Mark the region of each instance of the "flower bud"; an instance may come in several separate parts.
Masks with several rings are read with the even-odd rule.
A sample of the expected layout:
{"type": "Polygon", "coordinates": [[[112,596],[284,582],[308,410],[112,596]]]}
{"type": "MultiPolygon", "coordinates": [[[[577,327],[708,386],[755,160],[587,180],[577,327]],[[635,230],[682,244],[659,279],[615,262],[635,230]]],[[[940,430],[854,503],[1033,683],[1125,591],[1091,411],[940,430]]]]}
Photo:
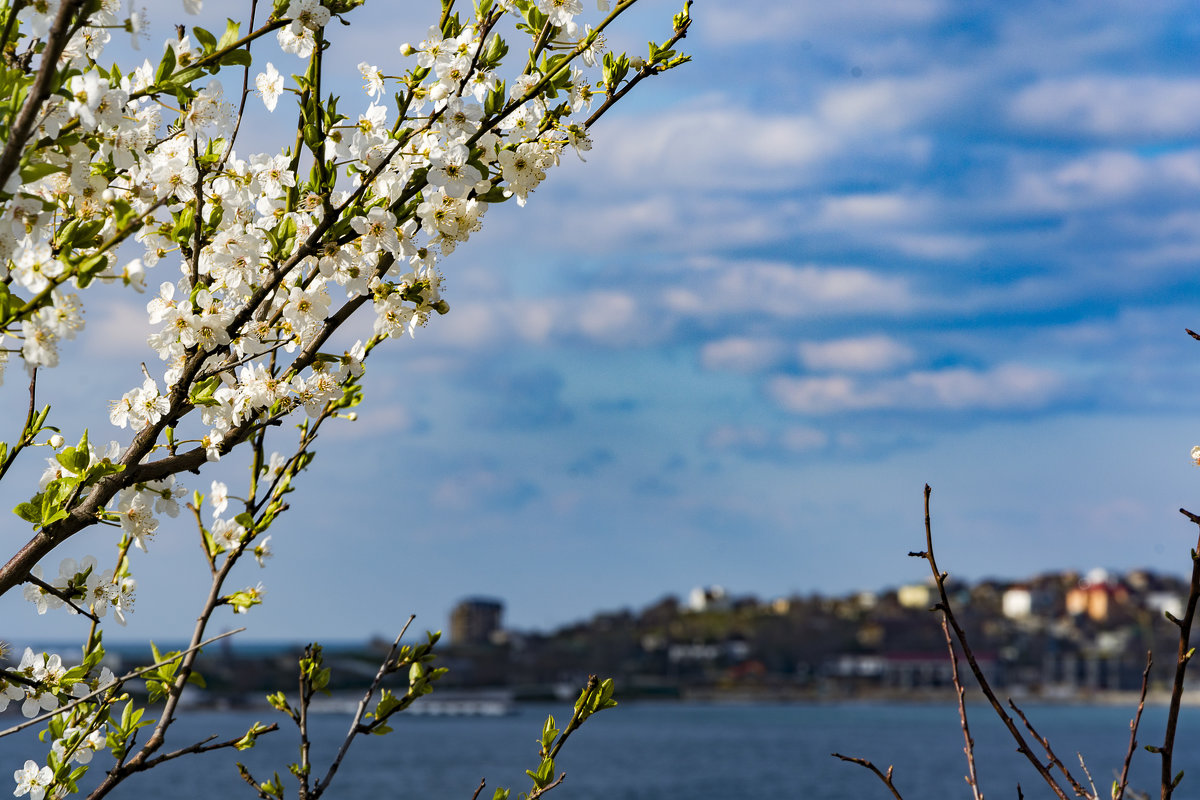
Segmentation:
{"type": "Polygon", "coordinates": [[[61,448],[65,442],[64,437],[58,434],[53,434],[48,441],[48,443],[52,448],[57,449],[61,448]]]}

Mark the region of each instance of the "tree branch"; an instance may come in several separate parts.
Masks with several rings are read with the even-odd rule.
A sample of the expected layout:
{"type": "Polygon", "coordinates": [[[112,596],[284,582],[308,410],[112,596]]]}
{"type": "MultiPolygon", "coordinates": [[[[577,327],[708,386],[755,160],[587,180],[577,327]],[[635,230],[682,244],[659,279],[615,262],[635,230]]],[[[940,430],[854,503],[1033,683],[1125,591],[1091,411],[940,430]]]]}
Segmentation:
{"type": "Polygon", "coordinates": [[[872,772],[887,786],[895,800],[904,800],[894,785],[892,779],[893,771],[893,767],[889,765],[885,774],[870,761],[862,758],[848,756],[835,752],[831,756],[847,762],[852,763],[865,767],[872,772]]]}
{"type": "Polygon", "coordinates": [[[0,186],[4,185],[17,167],[26,144],[35,126],[41,107],[50,95],[51,81],[58,68],[58,61],[69,40],[72,22],[85,0],[64,0],[59,7],[58,12],[48,34],[45,47],[42,52],[38,72],[18,115],[9,132],[9,137],[0,156],[0,186]]]}
{"type": "Polygon", "coordinates": [[[1068,800],[1067,795],[1044,764],[1035,756],[1011,717],[1007,714],[979,666],[965,634],[953,612],[945,586],[948,575],[938,569],[934,553],[930,511],[931,488],[927,483],[924,488],[924,503],[926,550],[921,553],[909,553],[914,556],[922,557],[929,563],[938,591],[940,601],[937,607],[952,630],[963,651],[972,672],[984,695],[1017,744],[1019,750],[1034,767],[1042,778],[1060,800],[1068,800]]]}

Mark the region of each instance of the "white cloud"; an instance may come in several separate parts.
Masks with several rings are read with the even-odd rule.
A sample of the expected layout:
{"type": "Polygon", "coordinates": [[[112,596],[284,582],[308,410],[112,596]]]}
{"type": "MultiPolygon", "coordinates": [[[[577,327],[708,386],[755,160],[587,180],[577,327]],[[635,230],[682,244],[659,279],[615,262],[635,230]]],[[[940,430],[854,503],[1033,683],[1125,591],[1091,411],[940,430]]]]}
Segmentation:
{"type": "Polygon", "coordinates": [[[735,188],[784,188],[792,184],[802,168],[816,165],[842,151],[846,143],[831,128],[804,114],[769,114],[739,106],[722,97],[707,99],[701,104],[643,116],[635,122],[607,131],[589,159],[589,179],[604,178],[624,187],[648,180],[676,187],[735,188]]]}
{"type": "Polygon", "coordinates": [[[909,347],[887,336],[879,335],[820,342],[804,342],[799,345],[800,358],[806,367],[815,370],[870,372],[883,371],[911,363],[915,355],[909,347]]]}
{"type": "Polygon", "coordinates": [[[790,426],[784,429],[781,439],[782,446],[789,451],[798,453],[825,447],[829,441],[829,436],[821,430],[805,426],[790,426]]]}
{"type": "Polygon", "coordinates": [[[911,197],[897,192],[880,193],[855,193],[822,198],[819,224],[826,225],[894,224],[911,222],[924,216],[928,205],[924,199],[911,197]]]}
{"type": "Polygon", "coordinates": [[[86,307],[87,317],[85,332],[81,337],[90,356],[147,358],[159,361],[147,343],[147,338],[155,330],[148,321],[143,298],[141,303],[130,303],[123,300],[105,303],[93,302],[86,307]]]}
{"type": "Polygon", "coordinates": [[[624,345],[651,342],[660,333],[634,297],[626,293],[613,291],[593,291],[578,294],[536,298],[506,299],[500,302],[475,300],[452,301],[451,313],[430,323],[437,328],[426,336],[434,343],[460,350],[481,350],[507,346],[514,338],[532,344],[544,344],[556,338],[581,338],[601,344],[624,345]]]}
{"type": "Polygon", "coordinates": [[[825,92],[817,103],[817,116],[834,129],[862,134],[892,133],[913,127],[949,106],[962,96],[969,84],[964,75],[936,73],[900,78],[893,77],[846,82],[825,92]]]}
{"type": "Polygon", "coordinates": [[[597,341],[626,340],[628,332],[634,325],[637,314],[637,305],[635,299],[626,294],[617,292],[593,292],[583,300],[575,318],[578,330],[591,339],[597,341]]]}
{"type": "Polygon", "coordinates": [[[1044,79],[1020,91],[1012,101],[1010,115],[1015,122],[1042,131],[1120,138],[1150,138],[1192,135],[1200,125],[1200,80],[1149,76],[1108,76],[1093,75],[1067,79],[1044,79]]]}
{"type": "MultiPolygon", "coordinates": [[[[1061,382],[1056,373],[1017,364],[1005,364],[984,372],[961,368],[912,373],[904,381],[905,386],[915,390],[914,402],[929,402],[933,407],[951,409],[983,408],[994,409],[1039,407],[1044,404],[1059,390],[1061,382]]],[[[904,392],[897,393],[897,399],[903,399],[904,392]]]]}
{"type": "Polygon", "coordinates": [[[716,451],[737,452],[749,455],[770,455],[784,453],[795,454],[809,452],[826,447],[830,440],[829,435],[821,430],[807,426],[793,425],[780,430],[774,430],[762,426],[725,424],[718,426],[709,431],[704,441],[706,447],[716,451]]]}
{"type": "Polygon", "coordinates": [[[350,441],[374,438],[384,434],[411,432],[423,424],[406,406],[396,403],[386,403],[378,406],[367,404],[359,406],[356,410],[358,417],[354,422],[346,422],[342,421],[323,430],[323,435],[335,441],[350,441]]]}
{"type": "Polygon", "coordinates": [[[944,225],[951,205],[945,200],[929,193],[899,192],[855,193],[828,196],[821,199],[818,213],[805,227],[806,231],[819,234],[837,230],[859,241],[894,250],[907,256],[925,259],[959,259],[971,257],[986,247],[987,243],[984,237],[959,233],[943,233],[929,228],[944,225]]]}
{"type": "Polygon", "coordinates": [[[495,341],[497,337],[510,335],[512,328],[511,320],[505,316],[503,305],[468,302],[453,302],[450,313],[431,321],[431,326],[436,326],[436,331],[430,338],[439,343],[458,348],[471,349],[485,346],[495,341]]]}
{"type": "Polygon", "coordinates": [[[876,381],[864,381],[841,375],[824,377],[777,377],[768,383],[768,393],[782,408],[798,413],[817,415],[868,410],[983,410],[1030,409],[1044,406],[1058,394],[1061,388],[1061,380],[1054,372],[1018,364],[1005,364],[983,371],[966,368],[913,372],[901,378],[876,381]]]}
{"type": "MultiPolygon", "coordinates": [[[[764,191],[793,188],[799,180],[832,170],[846,159],[918,164],[928,161],[933,144],[924,130],[926,123],[946,110],[955,108],[970,84],[963,75],[937,72],[910,77],[848,80],[825,89],[816,100],[786,114],[749,106],[740,96],[716,93],[655,113],[644,113],[628,124],[606,129],[591,154],[586,169],[575,173],[581,181],[602,181],[619,189],[624,204],[631,186],[764,191]]],[[[629,217],[636,221],[647,213],[661,221],[662,210],[649,207],[629,217]]]]}
{"type": "Polygon", "coordinates": [[[728,424],[718,426],[709,431],[705,439],[705,445],[709,448],[715,450],[748,450],[759,451],[764,450],[770,445],[772,438],[770,433],[766,428],[759,426],[733,425],[728,424]]]}
{"type": "Polygon", "coordinates": [[[779,405],[790,411],[809,414],[823,414],[841,411],[852,411],[883,407],[887,405],[881,396],[868,394],[859,388],[853,379],[843,376],[797,378],[781,377],[773,379],[768,385],[768,392],[779,405]]]}
{"type": "Polygon", "coordinates": [[[705,314],[752,312],[778,317],[827,316],[841,313],[869,311],[900,312],[910,310],[915,304],[905,279],[883,276],[865,269],[850,267],[798,266],[772,261],[748,261],[722,265],[716,275],[700,274],[699,281],[710,278],[702,289],[675,287],[664,291],[665,304],[670,309],[682,314],[705,314]]]}
{"type": "Polygon", "coordinates": [[[722,370],[745,373],[758,373],[776,366],[786,357],[787,349],[781,341],[774,339],[743,337],[732,337],[706,343],[701,349],[700,357],[703,368],[711,370],[722,370]]]}
{"type": "Polygon", "coordinates": [[[947,6],[944,0],[841,0],[837,2],[806,3],[771,0],[742,0],[735,4],[717,4],[696,16],[704,36],[720,44],[735,45],[773,41],[808,40],[851,31],[861,36],[864,32],[893,31],[899,28],[929,24],[942,15],[947,6]]]}
{"type": "Polygon", "coordinates": [[[1081,155],[1057,165],[1049,163],[1044,159],[1020,159],[1012,166],[1013,205],[1017,207],[1068,210],[1093,207],[1126,201],[1140,195],[1152,195],[1161,198],[1169,194],[1193,195],[1200,187],[1200,150],[1191,149],[1147,156],[1123,150],[1106,149],[1081,155]]]}

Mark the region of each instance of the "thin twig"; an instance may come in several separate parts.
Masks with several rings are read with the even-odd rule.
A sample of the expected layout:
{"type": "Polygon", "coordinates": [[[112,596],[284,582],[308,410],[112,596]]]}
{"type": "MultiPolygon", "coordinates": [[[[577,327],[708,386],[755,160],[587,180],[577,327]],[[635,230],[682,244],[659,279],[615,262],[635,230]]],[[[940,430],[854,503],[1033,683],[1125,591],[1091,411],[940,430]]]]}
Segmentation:
{"type": "MultiPolygon", "coordinates": [[[[235,124],[224,153],[215,171],[220,173],[224,168],[226,163],[233,150],[241,125],[249,92],[249,78],[250,64],[245,64],[243,72],[243,85],[235,124]]],[[[258,0],[252,0],[249,17],[248,28],[253,31],[258,0]]],[[[246,51],[250,52],[252,40],[248,40],[246,44],[246,51]]]]}
{"type": "Polygon", "coordinates": [[[868,769],[876,775],[889,789],[896,800],[904,800],[892,782],[893,768],[890,764],[885,774],[870,761],[862,758],[848,756],[835,752],[831,756],[841,760],[859,765],[868,769]]]}
{"type": "Polygon", "coordinates": [[[299,695],[298,714],[295,720],[299,731],[300,741],[300,762],[297,776],[299,783],[298,796],[299,800],[309,800],[309,777],[311,772],[310,751],[310,742],[308,732],[308,709],[314,693],[310,670],[307,675],[304,662],[315,658],[320,649],[310,644],[305,649],[298,678],[299,695]]]}
{"type": "Polygon", "coordinates": [[[394,641],[371,684],[360,700],[348,732],[325,776],[314,784],[310,796],[311,800],[317,800],[332,781],[354,738],[361,732],[359,724],[366,712],[371,698],[389,669],[390,664],[400,649],[400,642],[416,615],[411,615],[394,641]]]}
{"type": "MultiPolygon", "coordinates": [[[[148,760],[139,764],[133,771],[144,771],[164,762],[189,754],[206,752],[236,746],[245,739],[245,735],[214,744],[207,744],[217,737],[214,735],[192,745],[148,760]]],[[[256,729],[256,735],[277,731],[279,727],[275,722],[265,727],[256,729]]]]}
{"type": "Polygon", "coordinates": [[[70,710],[83,703],[88,702],[115,686],[119,687],[130,680],[186,656],[190,652],[201,648],[219,640],[244,631],[244,627],[224,632],[207,640],[154,664],[134,670],[116,679],[113,683],[98,689],[58,708],[14,726],[0,732],[0,737],[6,736],[50,719],[55,716],[70,710]]]}
{"type": "Polygon", "coordinates": [[[485,778],[480,781],[478,786],[475,790],[472,796],[471,800],[477,800],[480,794],[486,785],[486,780],[485,778]]]}
{"type": "Polygon", "coordinates": [[[1088,796],[1082,785],[1078,782],[1065,765],[1057,756],[1053,750],[1047,737],[1041,736],[1023,712],[1010,698],[1008,704],[1019,717],[1030,734],[1041,745],[1049,759],[1050,765],[1057,768],[1069,782],[1076,795],[1084,797],[1088,796]]]}
{"type": "Polygon", "coordinates": [[[1093,779],[1087,767],[1084,759],[1082,753],[1077,752],[1077,756],[1079,760],[1081,768],[1087,778],[1091,791],[1090,797],[1095,800],[1099,800],[1099,796],[1093,779]]]}
{"type": "Polygon", "coordinates": [[[20,684],[39,689],[43,687],[42,683],[19,674],[5,669],[0,669],[0,677],[11,682],[20,684]]]}
{"type": "Polygon", "coordinates": [[[24,148],[33,130],[40,108],[50,95],[53,79],[58,69],[58,61],[70,38],[71,21],[83,4],[83,0],[68,0],[62,3],[48,33],[38,72],[17,117],[9,131],[9,137],[0,156],[0,184],[5,183],[18,165],[24,148]]]}
{"type": "Polygon", "coordinates": [[[1118,783],[1113,793],[1112,800],[1121,800],[1128,784],[1128,776],[1132,758],[1137,747],[1137,733],[1140,723],[1140,719],[1144,708],[1148,685],[1149,676],[1153,662],[1152,652],[1148,650],[1146,667],[1143,672],[1138,706],[1134,717],[1130,723],[1130,738],[1121,773],[1118,783]]]}
{"type": "MultiPolygon", "coordinates": [[[[1175,787],[1175,779],[1172,774],[1172,762],[1176,731],[1183,693],[1186,670],[1192,655],[1190,636],[1200,593],[1200,540],[1191,553],[1193,565],[1186,608],[1183,618],[1175,621],[1180,631],[1176,665],[1163,744],[1159,749],[1161,760],[1161,779],[1160,794],[1161,800],[1170,800],[1175,787]]],[[[1200,518],[1181,507],[1180,512],[1200,527],[1200,518]]]]}
{"type": "Polygon", "coordinates": [[[566,774],[565,772],[560,774],[554,782],[533,791],[527,795],[527,800],[534,800],[539,797],[560,785],[565,780],[566,774]]]}
{"type": "Polygon", "coordinates": [[[239,762],[237,764],[239,775],[249,786],[251,786],[262,800],[274,800],[273,796],[265,793],[245,766],[239,762]]]}
{"type": "MultiPolygon", "coordinates": [[[[552,760],[556,758],[568,737],[584,723],[584,709],[588,706],[581,697],[581,702],[578,703],[567,726],[562,732],[546,757],[552,760]]],[[[600,684],[596,675],[590,675],[584,689],[585,698],[595,691],[600,684]]]]}
{"type": "Polygon", "coordinates": [[[961,682],[958,665],[958,657],[945,615],[943,613],[942,628],[949,653],[951,663],[953,684],[956,692],[961,726],[964,737],[964,751],[968,766],[968,774],[965,779],[971,788],[975,800],[984,800],[983,793],[979,790],[974,750],[974,741],[970,732],[964,698],[965,691],[961,682]]]}
{"type": "MultiPolygon", "coordinates": [[[[607,96],[604,102],[583,124],[584,129],[589,129],[611,108],[639,83],[646,78],[661,74],[666,69],[659,69],[657,65],[647,64],[641,68],[621,89],[607,96]]],[[[690,16],[666,44],[666,49],[672,49],[676,43],[685,38],[691,23],[690,16]]]]}
{"type": "Polygon", "coordinates": [[[99,618],[93,613],[81,607],[74,602],[71,597],[61,590],[53,586],[30,574],[26,577],[26,581],[33,584],[45,592],[58,598],[77,612],[85,616],[93,622],[99,624],[99,618]]]}
{"type": "Polygon", "coordinates": [[[938,591],[940,601],[935,608],[939,609],[955,634],[979,687],[1018,746],[1018,752],[1022,753],[1060,800],[1068,800],[1067,795],[1044,764],[1036,757],[1012,719],[1006,712],[979,666],[965,634],[953,612],[945,586],[948,575],[938,569],[933,548],[930,506],[931,488],[927,483],[924,488],[924,502],[926,550],[920,553],[909,553],[913,556],[924,558],[930,565],[938,591]]]}

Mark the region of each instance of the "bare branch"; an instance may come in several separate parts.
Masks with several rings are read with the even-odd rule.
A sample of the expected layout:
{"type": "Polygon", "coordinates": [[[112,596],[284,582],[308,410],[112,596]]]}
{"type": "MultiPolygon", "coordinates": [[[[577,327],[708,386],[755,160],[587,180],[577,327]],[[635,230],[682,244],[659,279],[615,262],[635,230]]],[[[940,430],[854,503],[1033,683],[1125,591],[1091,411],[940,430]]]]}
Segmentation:
{"type": "Polygon", "coordinates": [[[948,575],[939,571],[934,554],[930,510],[931,488],[927,483],[924,488],[924,505],[926,544],[925,557],[931,568],[940,598],[938,606],[962,648],[971,670],[984,695],[1017,744],[1018,748],[1060,800],[1068,800],[1067,795],[1044,764],[1033,753],[1013,720],[1006,712],[979,666],[965,634],[953,612],[945,586],[948,575]]]}
{"type": "Polygon", "coordinates": [[[1116,787],[1113,793],[1112,800],[1121,800],[1128,785],[1128,777],[1131,761],[1137,746],[1137,733],[1145,703],[1151,667],[1153,663],[1152,652],[1148,651],[1146,667],[1143,672],[1138,706],[1134,717],[1130,724],[1130,740],[1124,760],[1121,774],[1116,787]]]}
{"type": "Polygon", "coordinates": [[[400,650],[400,642],[416,615],[411,615],[394,641],[371,684],[360,700],[348,732],[325,776],[314,784],[310,796],[311,800],[317,800],[329,785],[341,764],[354,738],[361,732],[360,723],[367,710],[371,698],[388,671],[389,666],[400,650]]]}
{"type": "Polygon", "coordinates": [[[956,691],[961,727],[964,737],[964,751],[968,766],[968,774],[965,779],[971,788],[974,800],[984,800],[983,795],[979,788],[974,751],[974,740],[970,733],[964,698],[964,688],[961,682],[958,665],[958,657],[945,615],[943,613],[942,628],[948,650],[951,663],[953,684],[956,691]]]}
{"type": "MultiPolygon", "coordinates": [[[[207,744],[217,737],[214,735],[192,745],[157,757],[140,763],[134,771],[144,771],[164,762],[189,754],[207,752],[236,746],[244,740],[245,736],[238,737],[214,744],[207,744]]],[[[260,735],[278,730],[278,725],[274,723],[256,730],[256,734],[260,735]]]]}
{"type": "Polygon", "coordinates": [[[834,752],[832,756],[846,762],[853,763],[865,767],[876,775],[889,789],[896,800],[904,800],[894,785],[892,780],[893,768],[890,764],[885,773],[868,760],[861,758],[848,756],[834,752]]]}
{"type": "MultiPolygon", "coordinates": [[[[1190,636],[1200,594],[1200,539],[1191,554],[1193,565],[1187,602],[1184,615],[1178,623],[1180,631],[1176,665],[1163,743],[1159,749],[1161,760],[1161,774],[1160,797],[1164,800],[1171,798],[1176,785],[1172,764],[1175,739],[1187,668],[1192,655],[1190,636]]],[[[1200,527],[1200,517],[1182,508],[1179,511],[1200,527]]]]}
{"type": "Polygon", "coordinates": [[[1047,737],[1041,736],[1020,708],[1010,699],[1008,702],[1013,711],[1018,715],[1028,731],[1042,747],[1048,756],[1050,765],[1059,769],[1071,785],[1077,796],[1084,797],[1089,796],[1078,781],[1074,777],[1065,765],[1055,754],[1047,737]]]}

